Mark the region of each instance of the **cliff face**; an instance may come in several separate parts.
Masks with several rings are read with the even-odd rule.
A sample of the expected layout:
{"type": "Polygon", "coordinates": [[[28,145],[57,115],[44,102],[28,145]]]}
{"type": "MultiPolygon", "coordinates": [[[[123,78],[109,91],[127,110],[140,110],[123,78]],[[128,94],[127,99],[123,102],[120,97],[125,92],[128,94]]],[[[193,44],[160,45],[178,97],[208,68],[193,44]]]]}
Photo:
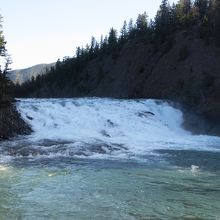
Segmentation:
{"type": "Polygon", "coordinates": [[[144,98],[167,99],[179,102],[186,106],[194,113],[198,116],[210,122],[214,126],[217,133],[220,133],[219,127],[220,123],[220,52],[211,42],[206,42],[198,37],[198,31],[193,29],[189,31],[180,31],[173,35],[164,43],[157,47],[155,45],[147,43],[142,39],[133,40],[124,45],[117,56],[108,55],[102,58],[97,58],[90,61],[79,74],[79,82],[75,85],[71,83],[60,86],[60,89],[50,81],[50,88],[46,85],[42,86],[33,93],[28,95],[30,97],[68,97],[91,96],[105,97],[126,98],[144,98]]]}

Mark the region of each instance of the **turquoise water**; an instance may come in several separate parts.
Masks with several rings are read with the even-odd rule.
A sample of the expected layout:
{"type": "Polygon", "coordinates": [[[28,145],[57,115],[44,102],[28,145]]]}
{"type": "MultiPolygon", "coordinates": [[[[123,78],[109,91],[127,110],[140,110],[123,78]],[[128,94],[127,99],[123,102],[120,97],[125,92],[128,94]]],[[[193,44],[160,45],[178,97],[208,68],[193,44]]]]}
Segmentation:
{"type": "Polygon", "coordinates": [[[220,219],[220,138],[208,136],[195,136],[181,127],[183,120],[181,111],[173,107],[167,102],[159,100],[123,100],[89,98],[85,99],[25,99],[18,102],[18,108],[22,116],[32,127],[34,132],[29,136],[22,136],[10,141],[0,143],[0,220],[55,220],[76,220],[103,220],[107,219],[120,220],[175,219],[213,220],[220,219]]]}
{"type": "Polygon", "coordinates": [[[166,151],[147,158],[145,162],[100,160],[93,160],[66,158],[57,158],[33,161],[23,159],[19,159],[0,168],[0,215],[2,220],[11,219],[120,219],[128,220],[131,219],[220,219],[220,154],[215,154],[196,152],[166,151]],[[193,170],[190,166],[192,160],[198,164],[200,168],[193,170]],[[188,159],[184,157],[188,155],[188,159]]]}

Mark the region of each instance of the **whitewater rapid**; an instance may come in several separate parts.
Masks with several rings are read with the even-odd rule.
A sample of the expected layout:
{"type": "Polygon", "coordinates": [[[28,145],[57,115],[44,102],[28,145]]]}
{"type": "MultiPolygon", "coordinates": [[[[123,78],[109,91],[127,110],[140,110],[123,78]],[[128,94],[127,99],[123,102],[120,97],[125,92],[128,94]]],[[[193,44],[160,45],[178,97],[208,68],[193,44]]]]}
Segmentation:
{"type": "Polygon", "coordinates": [[[30,136],[21,137],[7,145],[0,148],[4,158],[9,157],[27,157],[31,158],[52,157],[69,157],[116,158],[142,158],[146,155],[160,149],[176,149],[174,150],[189,149],[215,151],[220,151],[220,138],[208,136],[196,136],[187,131],[182,128],[183,119],[183,115],[181,111],[173,107],[167,101],[153,100],[123,100],[92,98],[80,98],[76,99],[20,99],[17,107],[23,118],[32,126],[33,132],[30,136]]]}

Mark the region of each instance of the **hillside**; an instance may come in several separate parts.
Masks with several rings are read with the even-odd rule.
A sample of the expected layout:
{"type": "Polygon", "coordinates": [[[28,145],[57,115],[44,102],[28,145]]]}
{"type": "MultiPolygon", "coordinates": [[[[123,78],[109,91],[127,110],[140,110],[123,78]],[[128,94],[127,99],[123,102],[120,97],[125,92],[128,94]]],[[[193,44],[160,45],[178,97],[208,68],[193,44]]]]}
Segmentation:
{"type": "Polygon", "coordinates": [[[60,86],[50,80],[50,86],[46,83],[39,89],[27,95],[27,97],[73,97],[92,96],[103,97],[126,98],[153,98],[174,100],[196,109],[196,113],[207,118],[213,122],[220,123],[220,63],[220,50],[211,45],[206,45],[204,41],[200,39],[196,36],[196,30],[190,31],[180,31],[174,35],[174,42],[170,50],[166,52],[167,44],[165,43],[161,45],[161,49],[157,51],[150,45],[145,43],[140,40],[134,40],[129,42],[122,48],[118,57],[114,60],[110,54],[102,59],[93,59],[85,66],[79,74],[80,81],[74,87],[71,82],[64,85],[60,84],[60,86]],[[181,53],[182,49],[187,51],[187,56],[182,57],[181,53]]]}
{"type": "Polygon", "coordinates": [[[42,75],[46,73],[51,67],[55,65],[55,63],[51,63],[53,64],[39,64],[28,68],[16,70],[9,71],[7,75],[10,80],[14,83],[17,84],[15,83],[21,84],[32,79],[32,77],[36,78],[38,75],[42,75]]]}
{"type": "Polygon", "coordinates": [[[65,59],[56,63],[56,68],[52,68],[47,74],[37,79],[33,82],[24,84],[24,85],[15,89],[17,96],[24,97],[77,97],[90,96],[124,98],[142,98],[167,99],[178,103],[189,112],[196,115],[197,120],[189,114],[186,116],[187,120],[186,127],[198,128],[199,124],[207,124],[199,132],[216,134],[220,134],[220,51],[219,47],[220,31],[220,4],[210,1],[205,1],[206,6],[199,1],[195,1],[194,5],[189,1],[180,1],[171,7],[166,0],[163,0],[154,22],[148,22],[146,14],[139,15],[135,24],[130,21],[128,25],[124,24],[121,30],[121,35],[117,37],[117,31],[112,28],[106,38],[98,43],[92,38],[91,44],[85,48],[78,48],[75,57],[65,59]]]}

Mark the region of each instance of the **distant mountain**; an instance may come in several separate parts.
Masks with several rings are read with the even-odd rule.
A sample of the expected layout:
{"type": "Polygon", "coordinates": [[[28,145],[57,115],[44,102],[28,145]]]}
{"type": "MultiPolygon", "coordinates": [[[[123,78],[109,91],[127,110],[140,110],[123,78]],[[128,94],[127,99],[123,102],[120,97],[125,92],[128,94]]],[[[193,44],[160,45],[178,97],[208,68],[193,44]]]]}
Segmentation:
{"type": "Polygon", "coordinates": [[[15,83],[22,84],[27,81],[32,79],[32,77],[36,78],[38,76],[36,75],[41,75],[45,74],[47,70],[48,70],[52,67],[55,66],[55,63],[50,63],[52,64],[40,64],[27,68],[23,69],[15,70],[10,71],[7,76],[15,83]]]}

